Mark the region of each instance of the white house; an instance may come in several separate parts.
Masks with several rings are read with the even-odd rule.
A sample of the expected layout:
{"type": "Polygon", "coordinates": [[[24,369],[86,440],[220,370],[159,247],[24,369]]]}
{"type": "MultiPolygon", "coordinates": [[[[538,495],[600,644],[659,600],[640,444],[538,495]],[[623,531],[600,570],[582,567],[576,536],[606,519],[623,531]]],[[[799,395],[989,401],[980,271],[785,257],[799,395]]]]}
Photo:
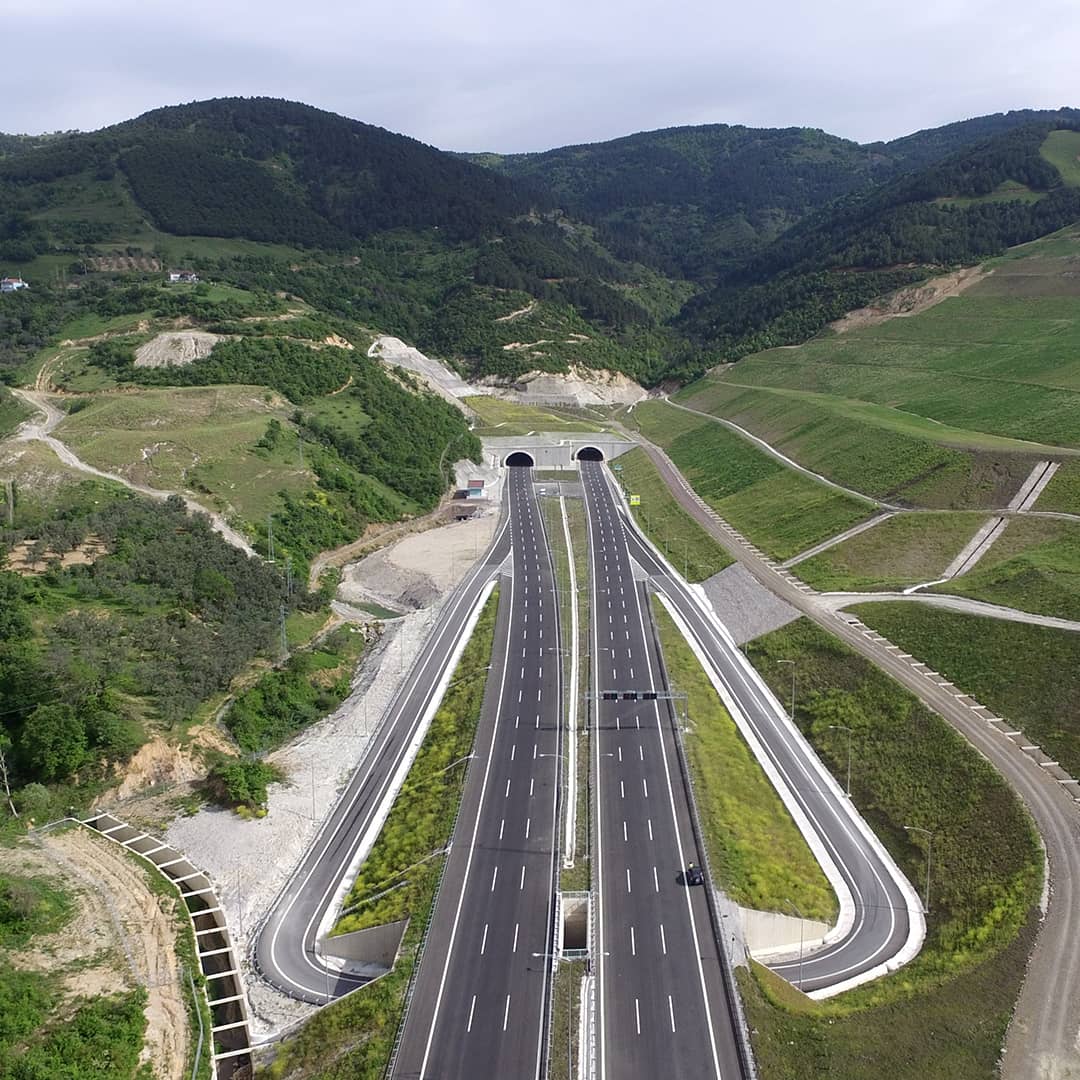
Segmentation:
{"type": "Polygon", "coordinates": [[[0,280],[0,293],[6,293],[19,291],[30,287],[21,277],[13,278],[5,277],[0,280]]]}
{"type": "Polygon", "coordinates": [[[199,277],[194,271],[186,270],[181,270],[177,271],[170,271],[168,275],[168,284],[181,283],[194,284],[199,282],[199,277]]]}

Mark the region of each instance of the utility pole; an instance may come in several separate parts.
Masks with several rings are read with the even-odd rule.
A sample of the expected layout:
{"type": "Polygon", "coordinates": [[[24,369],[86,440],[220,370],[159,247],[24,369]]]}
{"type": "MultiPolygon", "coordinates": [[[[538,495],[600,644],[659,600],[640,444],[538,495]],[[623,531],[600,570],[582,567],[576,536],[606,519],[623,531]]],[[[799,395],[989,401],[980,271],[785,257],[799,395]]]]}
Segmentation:
{"type": "Polygon", "coordinates": [[[844,730],[847,734],[847,759],[846,782],[846,793],[849,800],[851,796],[851,764],[852,758],[851,754],[852,748],[851,742],[852,736],[852,730],[849,726],[836,724],[829,725],[829,730],[844,730]]]}
{"type": "Polygon", "coordinates": [[[283,661],[288,656],[288,646],[286,624],[286,608],[284,602],[280,606],[280,636],[281,656],[283,661]]]}
{"type": "Polygon", "coordinates": [[[793,724],[795,719],[796,676],[796,661],[791,659],[781,659],[776,662],[779,664],[790,664],[792,673],[791,694],[790,718],[793,724]]]}
{"type": "Polygon", "coordinates": [[[924,834],[927,838],[927,852],[926,871],[924,895],[924,914],[930,914],[930,890],[932,847],[932,843],[935,835],[932,831],[921,827],[905,825],[904,829],[909,832],[916,832],[924,834]]]}
{"type": "Polygon", "coordinates": [[[271,564],[275,561],[274,556],[274,550],[272,526],[272,514],[269,514],[267,518],[268,530],[268,560],[271,564]]]}
{"type": "Polygon", "coordinates": [[[293,577],[291,557],[288,557],[286,564],[286,596],[291,598],[293,590],[293,577]]]}

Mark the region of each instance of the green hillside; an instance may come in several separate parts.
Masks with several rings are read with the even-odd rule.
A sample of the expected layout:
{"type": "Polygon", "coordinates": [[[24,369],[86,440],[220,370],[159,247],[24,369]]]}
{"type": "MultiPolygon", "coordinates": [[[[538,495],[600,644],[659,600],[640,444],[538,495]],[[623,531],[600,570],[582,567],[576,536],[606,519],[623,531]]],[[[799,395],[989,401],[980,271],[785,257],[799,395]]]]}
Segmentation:
{"type": "MultiPolygon", "coordinates": [[[[680,403],[733,419],[830,478],[872,495],[913,505],[946,509],[1003,505],[1040,456],[1072,461],[1080,444],[1080,289],[1072,269],[1080,251],[1080,228],[1071,228],[987,264],[989,273],[970,288],[913,317],[887,319],[859,329],[825,335],[798,348],[763,352],[711,374],[675,395],[680,403]]],[[[1049,491],[1038,505],[1053,509],[1049,491]]]]}

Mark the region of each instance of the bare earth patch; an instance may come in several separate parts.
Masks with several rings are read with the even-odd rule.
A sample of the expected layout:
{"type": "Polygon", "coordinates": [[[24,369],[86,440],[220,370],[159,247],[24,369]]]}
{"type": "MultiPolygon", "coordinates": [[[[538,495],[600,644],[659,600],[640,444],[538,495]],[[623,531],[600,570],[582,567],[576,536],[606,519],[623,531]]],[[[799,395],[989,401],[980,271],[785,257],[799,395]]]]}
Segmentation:
{"type": "Polygon", "coordinates": [[[66,971],[65,984],[72,999],[125,992],[138,984],[147,988],[147,1030],[142,1056],[159,1080],[183,1080],[189,1040],[189,1023],[185,995],[191,995],[176,960],[175,900],[153,894],[139,868],[108,842],[77,828],[40,837],[40,843],[0,851],[0,870],[53,877],[74,896],[74,915],[58,933],[35,938],[29,947],[11,955],[9,961],[23,970],[66,971]]]}
{"type": "Polygon", "coordinates": [[[917,315],[950,297],[959,295],[991,273],[979,266],[966,268],[934,278],[924,284],[902,288],[870,306],[852,311],[830,324],[830,328],[838,333],[844,333],[859,328],[877,325],[894,318],[917,315]]]}
{"type": "Polygon", "coordinates": [[[136,351],[135,366],[153,368],[186,365],[209,355],[222,336],[204,331],[185,330],[162,333],[139,347],[136,351]]]}

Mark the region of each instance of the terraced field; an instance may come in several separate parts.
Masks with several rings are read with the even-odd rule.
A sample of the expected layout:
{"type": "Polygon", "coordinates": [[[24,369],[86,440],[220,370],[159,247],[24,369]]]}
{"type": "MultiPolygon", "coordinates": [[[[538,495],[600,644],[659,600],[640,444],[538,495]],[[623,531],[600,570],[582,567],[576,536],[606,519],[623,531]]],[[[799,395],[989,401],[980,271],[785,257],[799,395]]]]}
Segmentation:
{"type": "MultiPolygon", "coordinates": [[[[793,571],[808,584],[821,591],[893,591],[938,578],[985,520],[985,515],[976,513],[933,513],[899,514],[798,565],[793,571]]],[[[956,591],[948,586],[941,591],[956,591]]]]}
{"type": "Polygon", "coordinates": [[[690,484],[716,511],[763,550],[777,559],[787,558],[869,517],[871,505],[836,491],[789,468],[724,427],[654,400],[637,406],[632,415],[644,435],[664,448],[690,484]]]}

